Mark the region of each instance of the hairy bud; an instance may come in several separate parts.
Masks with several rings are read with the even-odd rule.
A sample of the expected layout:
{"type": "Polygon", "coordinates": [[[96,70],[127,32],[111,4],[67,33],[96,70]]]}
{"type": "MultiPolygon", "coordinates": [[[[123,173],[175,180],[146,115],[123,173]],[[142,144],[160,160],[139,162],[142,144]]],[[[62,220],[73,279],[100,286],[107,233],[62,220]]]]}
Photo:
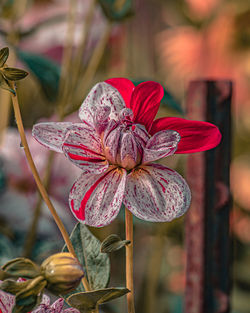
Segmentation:
{"type": "Polygon", "coordinates": [[[42,263],[41,267],[41,271],[47,282],[47,289],[56,294],[65,294],[76,288],[80,282],[81,278],[85,275],[82,267],[76,258],[70,253],[59,253],[53,255],[49,257],[42,263]]]}

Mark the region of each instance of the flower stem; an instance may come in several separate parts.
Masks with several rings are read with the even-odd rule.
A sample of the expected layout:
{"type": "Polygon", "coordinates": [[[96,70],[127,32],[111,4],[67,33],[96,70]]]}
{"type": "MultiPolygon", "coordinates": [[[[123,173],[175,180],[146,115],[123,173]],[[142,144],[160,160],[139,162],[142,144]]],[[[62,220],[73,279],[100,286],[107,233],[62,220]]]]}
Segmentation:
{"type": "Polygon", "coordinates": [[[131,212],[126,208],[125,211],[125,215],[126,235],[126,240],[128,240],[132,243],[126,246],[126,284],[127,288],[131,291],[127,295],[127,297],[128,313],[135,313],[134,300],[134,294],[133,273],[133,216],[131,212]]]}
{"type": "MultiPolygon", "coordinates": [[[[104,33],[95,48],[91,57],[89,61],[86,69],[78,84],[79,88],[81,88],[81,94],[84,96],[87,92],[90,85],[95,75],[101,60],[103,56],[104,51],[112,29],[112,22],[108,21],[104,33]]],[[[74,105],[69,107],[66,107],[66,111],[65,115],[69,115],[70,114],[77,110],[77,107],[74,105]]]]}
{"type": "MultiPolygon", "coordinates": [[[[33,217],[30,228],[27,234],[26,241],[24,247],[24,256],[26,257],[30,257],[32,249],[36,240],[36,232],[39,220],[41,213],[42,202],[42,198],[39,193],[38,198],[34,212],[33,217]]],[[[48,190],[50,181],[51,172],[53,161],[55,154],[53,151],[50,151],[46,167],[46,171],[45,176],[43,180],[43,184],[46,189],[48,190]]]]}
{"type": "MultiPolygon", "coordinates": [[[[24,149],[26,157],[34,178],[41,195],[49,209],[60,231],[70,253],[76,258],[77,258],[75,251],[71,242],[68,234],[64,226],[53,205],[49,198],[35,165],[28,145],[23,125],[17,95],[11,94],[14,112],[17,125],[18,129],[21,139],[22,145],[24,149]]],[[[85,276],[82,281],[86,291],[90,290],[88,282],[85,276]]],[[[15,89],[14,83],[11,88],[15,89]]]]}

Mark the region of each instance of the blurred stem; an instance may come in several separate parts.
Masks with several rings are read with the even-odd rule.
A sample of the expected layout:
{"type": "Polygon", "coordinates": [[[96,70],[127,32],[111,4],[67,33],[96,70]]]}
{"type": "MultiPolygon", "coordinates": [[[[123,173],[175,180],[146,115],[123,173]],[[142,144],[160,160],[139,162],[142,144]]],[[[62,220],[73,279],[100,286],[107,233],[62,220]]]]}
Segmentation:
{"type": "MultiPolygon", "coordinates": [[[[71,60],[72,59],[74,40],[75,24],[77,9],[77,0],[70,0],[70,7],[68,12],[67,23],[67,32],[63,51],[63,55],[61,68],[61,72],[59,86],[59,93],[58,102],[59,110],[62,111],[66,103],[66,100],[68,92],[68,74],[70,70],[71,60]]],[[[59,115],[62,115],[61,111],[59,115]]]]}
{"type": "MultiPolygon", "coordinates": [[[[87,92],[89,87],[90,86],[95,75],[98,67],[103,56],[104,51],[112,29],[112,23],[108,20],[106,27],[106,28],[102,37],[95,48],[87,66],[86,70],[81,78],[79,83],[78,84],[79,88],[81,88],[81,93],[84,97],[87,92]]],[[[78,109],[75,105],[73,108],[71,107],[66,111],[66,115],[68,115],[72,113],[78,109]]]]}
{"type": "Polygon", "coordinates": [[[153,241],[151,245],[152,248],[150,254],[146,273],[147,273],[146,279],[145,290],[145,313],[152,313],[157,311],[156,304],[156,292],[159,281],[161,267],[164,250],[165,240],[164,235],[166,231],[166,223],[156,225],[156,233],[154,237],[153,236],[153,241]]]}
{"type": "Polygon", "coordinates": [[[132,243],[126,245],[126,284],[127,288],[131,291],[127,295],[127,297],[128,313],[135,313],[134,300],[134,294],[133,273],[133,216],[131,212],[126,208],[125,211],[125,218],[126,236],[126,240],[128,240],[132,243]]]}
{"type": "MultiPolygon", "coordinates": [[[[18,101],[17,95],[11,94],[14,112],[17,125],[18,129],[21,139],[22,145],[24,149],[26,157],[34,178],[41,195],[48,207],[60,231],[70,253],[76,258],[77,258],[74,248],[71,242],[68,234],[64,226],[53,205],[47,194],[45,187],[44,187],[40,177],[33,160],[27,141],[24,129],[18,101]]],[[[85,290],[89,292],[90,288],[87,280],[85,276],[82,280],[85,290]]],[[[11,82],[11,87],[16,91],[15,85],[11,82]]]]}
{"type": "Polygon", "coordinates": [[[72,79],[73,82],[72,85],[75,86],[79,77],[79,75],[82,63],[83,56],[87,41],[88,35],[94,15],[95,10],[97,2],[96,0],[92,0],[88,12],[86,16],[86,19],[82,26],[81,41],[79,46],[76,52],[76,55],[73,61],[72,68],[74,71],[72,79]]]}
{"type": "MultiPolygon", "coordinates": [[[[23,252],[24,257],[30,257],[31,255],[32,250],[36,240],[36,236],[38,225],[39,219],[41,214],[42,202],[42,198],[40,194],[39,193],[38,198],[34,212],[33,217],[30,228],[27,234],[26,241],[24,247],[24,254],[23,252]]],[[[43,182],[44,187],[48,190],[49,190],[49,188],[51,173],[52,166],[55,154],[52,150],[51,152],[50,150],[48,160],[46,165],[46,169],[45,176],[43,182]]]]}

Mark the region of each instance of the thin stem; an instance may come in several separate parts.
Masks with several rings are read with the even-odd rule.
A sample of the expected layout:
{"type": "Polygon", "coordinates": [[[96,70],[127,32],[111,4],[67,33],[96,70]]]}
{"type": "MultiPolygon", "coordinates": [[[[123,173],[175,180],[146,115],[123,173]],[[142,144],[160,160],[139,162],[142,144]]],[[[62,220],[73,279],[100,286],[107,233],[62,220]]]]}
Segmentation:
{"type": "MultiPolygon", "coordinates": [[[[40,216],[41,215],[42,201],[40,194],[39,193],[38,198],[34,212],[33,217],[30,228],[27,234],[26,241],[24,247],[24,256],[26,257],[30,257],[34,244],[36,240],[36,232],[40,216]]],[[[55,154],[53,151],[50,151],[48,159],[46,166],[46,171],[45,176],[43,180],[44,187],[48,190],[49,190],[49,188],[51,172],[53,161],[55,154]]]]}
{"type": "MultiPolygon", "coordinates": [[[[22,121],[17,95],[11,94],[14,112],[17,125],[18,129],[21,139],[22,145],[24,149],[26,157],[34,178],[41,195],[48,207],[61,233],[69,251],[76,259],[77,257],[71,242],[68,234],[63,224],[47,194],[35,165],[28,145],[22,121]]],[[[86,291],[90,290],[88,282],[85,276],[83,279],[83,284],[86,291]]],[[[14,84],[12,84],[12,88],[15,88],[14,84]]]]}
{"type": "Polygon", "coordinates": [[[82,63],[83,54],[86,46],[87,40],[87,39],[91,25],[94,15],[95,9],[97,2],[96,0],[92,0],[87,14],[86,17],[85,21],[82,26],[81,41],[76,53],[75,57],[73,61],[72,68],[75,72],[72,79],[73,81],[73,87],[76,83],[78,78],[82,63]]]}
{"type": "MultiPolygon", "coordinates": [[[[69,73],[71,62],[73,51],[74,40],[75,24],[77,9],[77,0],[70,0],[70,7],[68,12],[67,23],[67,31],[63,52],[62,64],[61,69],[61,73],[59,85],[59,97],[58,101],[60,101],[59,104],[60,111],[64,110],[63,109],[66,103],[66,99],[68,94],[68,87],[69,83],[67,75],[69,73]]],[[[64,115],[61,111],[59,115],[64,115]]]]}
{"type": "MultiPolygon", "coordinates": [[[[110,22],[106,22],[108,23],[102,37],[95,48],[87,66],[86,70],[81,78],[79,83],[78,84],[79,88],[81,88],[81,95],[85,95],[93,79],[101,60],[108,40],[109,39],[112,27],[112,23],[110,22]]],[[[66,115],[68,115],[74,112],[77,109],[74,105],[73,109],[72,107],[67,109],[66,115]]]]}
{"type": "Polygon", "coordinates": [[[125,211],[125,215],[126,235],[126,240],[128,240],[132,243],[126,246],[126,284],[127,288],[131,291],[127,295],[127,297],[128,313],[135,313],[134,300],[134,294],[133,273],[133,216],[131,212],[126,208],[125,211]]]}

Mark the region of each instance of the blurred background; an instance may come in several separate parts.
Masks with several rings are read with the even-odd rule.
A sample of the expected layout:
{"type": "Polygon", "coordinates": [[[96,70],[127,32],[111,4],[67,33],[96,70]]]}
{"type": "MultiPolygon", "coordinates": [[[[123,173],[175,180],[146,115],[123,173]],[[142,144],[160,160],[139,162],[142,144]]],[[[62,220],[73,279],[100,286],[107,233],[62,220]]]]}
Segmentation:
{"type": "MultiPolygon", "coordinates": [[[[156,80],[166,88],[159,115],[185,117],[186,107],[186,95],[188,84],[192,79],[233,80],[232,122],[233,130],[232,140],[233,144],[230,180],[233,203],[230,215],[230,234],[232,238],[233,254],[232,276],[233,280],[230,302],[234,313],[250,313],[250,192],[250,1],[243,0],[68,0],[0,0],[0,48],[7,46],[11,49],[8,66],[23,68],[31,74],[17,85],[23,119],[32,153],[40,173],[45,180],[48,191],[67,229],[71,231],[75,223],[67,204],[69,191],[74,180],[80,175],[80,171],[58,154],[54,156],[31,138],[31,126],[38,121],[78,121],[77,110],[91,87],[97,82],[112,77],[128,77],[136,84],[143,80],[156,80]]],[[[63,245],[60,235],[47,209],[40,199],[22,150],[12,111],[8,92],[0,88],[0,265],[13,258],[22,255],[28,256],[39,262],[53,252],[57,252],[63,245]]],[[[184,313],[184,298],[186,275],[186,250],[184,230],[185,216],[171,223],[156,224],[143,222],[135,218],[135,277],[136,307],[138,312],[184,313]]],[[[111,286],[124,286],[124,250],[111,255],[111,286]]],[[[101,229],[91,229],[101,241],[112,232],[124,237],[124,211],[111,225],[101,229]]],[[[185,176],[186,157],[177,155],[163,160],[164,164],[177,170],[185,176]]],[[[111,313],[126,311],[124,300],[117,300],[102,310],[111,313]]]]}

